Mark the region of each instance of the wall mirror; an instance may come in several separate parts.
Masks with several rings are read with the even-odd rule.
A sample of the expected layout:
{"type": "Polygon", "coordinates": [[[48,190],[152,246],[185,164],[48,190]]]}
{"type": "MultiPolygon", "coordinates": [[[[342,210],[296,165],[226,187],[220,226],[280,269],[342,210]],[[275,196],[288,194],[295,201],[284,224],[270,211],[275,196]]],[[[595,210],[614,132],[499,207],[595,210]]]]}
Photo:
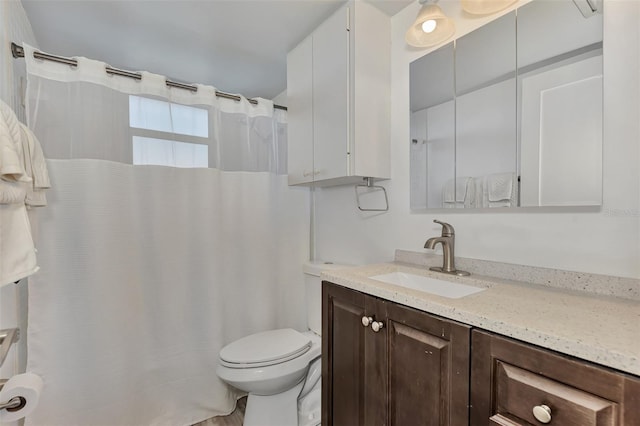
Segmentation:
{"type": "Polygon", "coordinates": [[[411,209],[418,210],[437,208],[503,208],[543,206],[596,206],[602,204],[602,11],[584,10],[572,0],[533,1],[418,59],[410,64],[410,104],[411,118],[410,141],[410,179],[411,209]]]}

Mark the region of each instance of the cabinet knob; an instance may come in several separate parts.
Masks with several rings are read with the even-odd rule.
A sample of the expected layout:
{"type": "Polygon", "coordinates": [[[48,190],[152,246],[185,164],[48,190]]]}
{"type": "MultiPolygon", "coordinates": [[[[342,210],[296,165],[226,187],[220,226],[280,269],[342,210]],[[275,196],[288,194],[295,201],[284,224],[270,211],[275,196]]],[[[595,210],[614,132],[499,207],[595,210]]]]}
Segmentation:
{"type": "Polygon", "coordinates": [[[371,326],[374,332],[379,332],[384,326],[383,322],[375,321],[374,320],[371,324],[371,326]]]}
{"type": "Polygon", "coordinates": [[[542,423],[546,424],[551,422],[552,418],[551,413],[551,408],[546,405],[538,405],[540,406],[535,406],[533,409],[533,414],[536,419],[537,420],[542,423]]]}
{"type": "Polygon", "coordinates": [[[361,320],[362,324],[364,327],[368,327],[373,321],[373,318],[371,317],[363,316],[361,320]]]}

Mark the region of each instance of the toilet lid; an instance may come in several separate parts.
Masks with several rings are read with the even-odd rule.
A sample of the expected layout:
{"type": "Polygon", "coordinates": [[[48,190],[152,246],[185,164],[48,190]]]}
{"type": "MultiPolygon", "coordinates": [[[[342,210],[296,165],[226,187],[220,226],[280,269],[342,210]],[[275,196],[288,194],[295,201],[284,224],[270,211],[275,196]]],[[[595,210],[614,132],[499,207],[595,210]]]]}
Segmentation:
{"type": "Polygon", "coordinates": [[[253,367],[271,365],[298,357],[308,351],[311,346],[311,340],[304,335],[292,329],[280,329],[276,330],[271,330],[247,336],[236,341],[224,347],[220,352],[220,359],[225,365],[234,364],[239,368],[246,367],[253,367]]]}

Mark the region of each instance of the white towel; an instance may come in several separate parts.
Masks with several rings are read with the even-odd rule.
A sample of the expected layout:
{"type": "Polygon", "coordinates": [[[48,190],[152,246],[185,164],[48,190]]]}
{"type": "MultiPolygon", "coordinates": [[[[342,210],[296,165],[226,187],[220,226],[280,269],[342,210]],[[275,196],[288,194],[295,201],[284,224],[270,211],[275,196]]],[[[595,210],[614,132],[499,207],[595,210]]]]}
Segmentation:
{"type": "Polygon", "coordinates": [[[495,208],[496,207],[517,207],[517,182],[515,173],[497,173],[483,177],[483,207],[495,208]]]}
{"type": "Polygon", "coordinates": [[[44,190],[51,187],[45,159],[41,146],[37,139],[31,130],[21,123],[21,133],[23,145],[24,164],[27,175],[32,179],[32,183],[28,189],[25,198],[25,204],[29,207],[33,207],[46,206],[47,202],[44,190]]]}
{"type": "Polygon", "coordinates": [[[0,179],[11,182],[31,182],[31,180],[27,175],[24,166],[23,148],[21,135],[20,124],[12,109],[6,104],[0,100],[0,179]]]}
{"type": "Polygon", "coordinates": [[[0,286],[12,283],[33,274],[38,271],[36,253],[32,238],[30,225],[26,208],[24,204],[15,203],[13,204],[0,204],[0,286]]]}
{"type": "Polygon", "coordinates": [[[0,204],[24,204],[25,202],[26,196],[31,184],[25,182],[7,181],[0,178],[0,204]]]}
{"type": "Polygon", "coordinates": [[[474,179],[475,183],[475,188],[474,207],[479,208],[485,207],[483,201],[484,190],[486,183],[485,184],[486,179],[482,176],[474,179]]]}
{"type": "Polygon", "coordinates": [[[34,273],[39,269],[37,265],[35,250],[25,203],[27,193],[33,186],[33,180],[26,170],[32,166],[25,167],[25,144],[17,117],[8,105],[0,100],[0,270],[0,286],[17,281],[34,273]]]}
{"type": "Polygon", "coordinates": [[[511,199],[514,183],[515,174],[511,173],[502,173],[498,174],[487,175],[487,189],[489,202],[493,202],[509,200],[511,199]]]}
{"type": "Polygon", "coordinates": [[[473,206],[475,202],[475,187],[476,185],[474,179],[470,177],[457,177],[459,178],[452,179],[446,182],[443,188],[443,208],[468,208],[473,206]]]}

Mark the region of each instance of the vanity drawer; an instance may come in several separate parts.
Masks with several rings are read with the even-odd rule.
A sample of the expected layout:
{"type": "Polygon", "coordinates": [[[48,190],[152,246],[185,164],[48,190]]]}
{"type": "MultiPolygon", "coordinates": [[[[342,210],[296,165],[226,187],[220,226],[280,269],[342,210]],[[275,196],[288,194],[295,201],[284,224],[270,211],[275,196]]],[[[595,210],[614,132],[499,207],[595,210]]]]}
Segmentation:
{"type": "Polygon", "coordinates": [[[527,424],[539,424],[589,426],[614,426],[617,408],[615,403],[531,372],[497,360],[495,373],[496,377],[496,414],[489,419],[497,425],[527,424]],[[534,406],[541,417],[540,421],[534,416],[534,406]]]}
{"type": "Polygon", "coordinates": [[[534,418],[533,409],[537,407],[538,416],[552,425],[575,426],[605,425],[610,426],[640,426],[640,378],[532,345],[477,329],[472,331],[470,401],[470,426],[492,425],[496,426],[539,425],[546,424],[534,418]],[[544,419],[546,409],[544,405],[550,409],[550,419],[544,419]]]}

